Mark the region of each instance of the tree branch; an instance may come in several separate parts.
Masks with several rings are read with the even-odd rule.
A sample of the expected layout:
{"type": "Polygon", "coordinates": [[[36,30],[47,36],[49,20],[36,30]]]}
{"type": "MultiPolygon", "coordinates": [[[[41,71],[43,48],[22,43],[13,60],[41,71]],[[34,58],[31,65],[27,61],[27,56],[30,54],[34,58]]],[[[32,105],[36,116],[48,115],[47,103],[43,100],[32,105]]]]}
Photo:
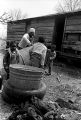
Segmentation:
{"type": "Polygon", "coordinates": [[[59,10],[61,12],[72,11],[79,10],[81,7],[81,0],[63,0],[63,4],[61,0],[60,0],[59,4],[58,5],[57,12],[59,10]]]}

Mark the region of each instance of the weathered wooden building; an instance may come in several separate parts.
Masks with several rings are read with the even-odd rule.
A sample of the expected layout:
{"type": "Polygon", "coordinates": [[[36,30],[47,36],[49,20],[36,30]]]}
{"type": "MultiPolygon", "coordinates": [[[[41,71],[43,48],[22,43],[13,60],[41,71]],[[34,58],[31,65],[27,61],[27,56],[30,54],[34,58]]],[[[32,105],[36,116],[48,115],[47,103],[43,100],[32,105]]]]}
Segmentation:
{"type": "Polygon", "coordinates": [[[61,49],[62,55],[63,55],[68,58],[72,58],[70,59],[75,60],[76,58],[80,59],[79,58],[81,59],[81,11],[76,11],[78,12],[66,13],[65,16],[65,21],[64,30],[64,34],[62,42],[61,49]]]}
{"type": "Polygon", "coordinates": [[[73,59],[80,58],[81,60],[81,11],[76,11],[78,12],[73,12],[60,14],[56,14],[44,16],[39,17],[31,18],[20,20],[15,21],[11,22],[8,22],[7,31],[7,40],[10,41],[20,41],[24,33],[26,33],[30,27],[34,27],[36,30],[36,34],[35,38],[36,42],[39,36],[43,36],[45,38],[46,42],[47,45],[51,45],[51,44],[56,46],[56,50],[58,54],[59,53],[58,55],[60,55],[64,57],[73,59]]]}
{"type": "Polygon", "coordinates": [[[62,38],[64,23],[64,19],[63,15],[49,15],[47,16],[43,16],[39,17],[31,18],[20,20],[8,22],[7,31],[7,40],[10,41],[18,41],[18,43],[21,39],[24,33],[26,33],[30,27],[34,27],[36,30],[35,40],[37,41],[37,40],[39,36],[43,36],[45,38],[46,44],[51,44],[51,43],[55,44],[56,42],[59,43],[61,42],[57,40],[61,40],[62,38]],[[60,37],[59,38],[59,39],[56,38],[60,37]]]}

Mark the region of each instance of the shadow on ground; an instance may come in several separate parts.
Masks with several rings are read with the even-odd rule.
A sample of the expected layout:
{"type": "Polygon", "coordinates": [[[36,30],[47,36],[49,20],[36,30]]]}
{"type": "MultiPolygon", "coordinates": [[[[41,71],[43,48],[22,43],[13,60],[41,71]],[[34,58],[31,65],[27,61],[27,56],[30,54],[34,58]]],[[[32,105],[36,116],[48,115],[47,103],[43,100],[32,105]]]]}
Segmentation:
{"type": "Polygon", "coordinates": [[[56,60],[54,63],[53,71],[58,74],[65,74],[63,75],[69,76],[76,79],[81,79],[81,66],[80,68],[79,64],[76,63],[76,64],[69,63],[61,61],[56,60]]]}

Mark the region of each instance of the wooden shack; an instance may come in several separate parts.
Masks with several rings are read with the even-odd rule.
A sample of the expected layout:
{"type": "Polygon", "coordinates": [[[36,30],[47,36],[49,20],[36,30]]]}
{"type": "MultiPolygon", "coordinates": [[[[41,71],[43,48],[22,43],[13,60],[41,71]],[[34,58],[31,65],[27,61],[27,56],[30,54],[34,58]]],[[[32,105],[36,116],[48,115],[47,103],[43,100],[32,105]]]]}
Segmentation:
{"type": "Polygon", "coordinates": [[[81,61],[81,11],[76,11],[78,12],[72,12],[60,14],[55,14],[44,16],[37,17],[33,18],[31,18],[20,20],[8,22],[7,33],[7,40],[10,41],[15,41],[19,42],[21,39],[24,33],[26,33],[30,27],[34,27],[36,30],[35,40],[36,42],[39,36],[43,36],[45,38],[46,44],[47,45],[54,45],[56,46],[56,50],[58,54],[59,55],[60,55],[67,58],[75,59],[79,58],[81,61]]]}
{"type": "Polygon", "coordinates": [[[63,55],[68,58],[74,59],[74,60],[78,58],[79,59],[81,59],[81,11],[76,11],[78,12],[74,12],[68,13],[66,15],[65,21],[64,32],[64,36],[62,41],[61,52],[62,50],[62,55],[63,55]]]}
{"type": "Polygon", "coordinates": [[[43,36],[48,44],[49,43],[52,41],[52,38],[55,24],[54,20],[54,16],[44,16],[42,17],[31,18],[20,20],[15,21],[11,22],[8,22],[7,33],[7,40],[10,41],[18,41],[19,42],[24,34],[25,33],[27,32],[30,27],[32,27],[36,29],[36,34],[35,38],[36,42],[39,36],[43,36]]]}
{"type": "Polygon", "coordinates": [[[52,15],[43,16],[39,17],[31,18],[20,20],[8,22],[7,31],[7,40],[10,41],[15,41],[19,42],[21,39],[24,33],[26,33],[30,27],[34,27],[36,30],[35,40],[36,42],[39,36],[43,36],[45,38],[46,44],[47,45],[51,45],[53,43],[55,46],[57,42],[57,49],[61,48],[59,44],[61,44],[62,40],[61,40],[62,38],[64,26],[64,16],[59,14],[54,14],[52,15]]]}

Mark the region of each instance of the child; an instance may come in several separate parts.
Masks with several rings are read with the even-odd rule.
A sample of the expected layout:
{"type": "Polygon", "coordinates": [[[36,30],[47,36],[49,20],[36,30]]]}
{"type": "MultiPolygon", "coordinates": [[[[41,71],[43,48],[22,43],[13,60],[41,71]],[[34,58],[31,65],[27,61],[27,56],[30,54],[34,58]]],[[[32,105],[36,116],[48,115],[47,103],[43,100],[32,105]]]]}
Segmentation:
{"type": "Polygon", "coordinates": [[[9,77],[9,66],[10,64],[14,64],[19,62],[19,56],[18,51],[17,51],[15,42],[11,42],[10,45],[10,47],[6,49],[6,51],[3,61],[4,68],[7,74],[7,80],[9,77]]]}
{"type": "Polygon", "coordinates": [[[46,62],[48,67],[48,73],[45,74],[50,75],[51,75],[51,69],[53,61],[56,57],[56,53],[55,48],[54,46],[50,47],[50,45],[47,50],[46,60],[47,58],[46,62]]]}

